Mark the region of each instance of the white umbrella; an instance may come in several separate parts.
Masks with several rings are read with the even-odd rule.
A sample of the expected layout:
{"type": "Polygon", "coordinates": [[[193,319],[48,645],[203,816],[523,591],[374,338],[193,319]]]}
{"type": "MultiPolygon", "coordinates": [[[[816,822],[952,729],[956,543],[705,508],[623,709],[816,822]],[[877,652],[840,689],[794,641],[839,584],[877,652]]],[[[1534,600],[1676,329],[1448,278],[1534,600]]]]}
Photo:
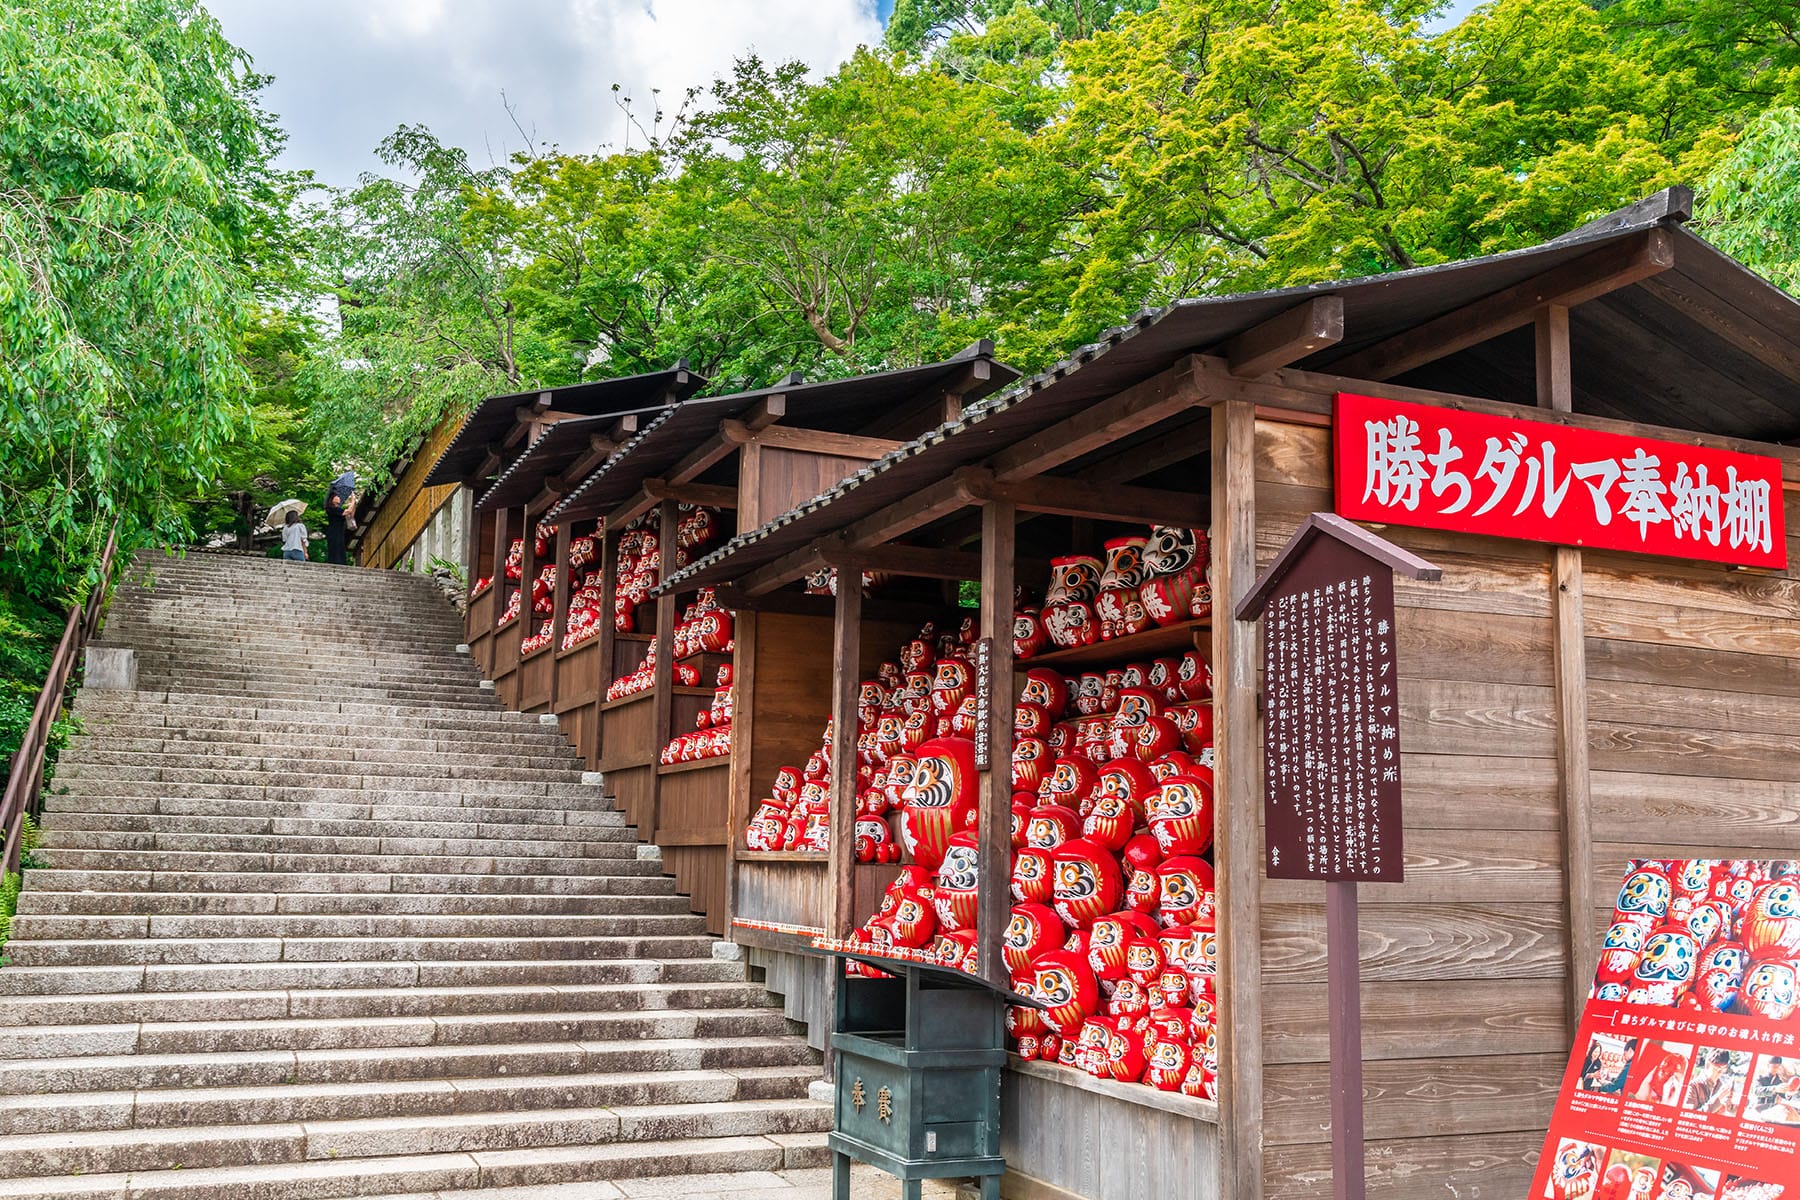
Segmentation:
{"type": "Polygon", "coordinates": [[[279,530],[285,523],[287,513],[304,514],[308,505],[303,501],[295,498],[291,498],[282,501],[273,506],[264,521],[264,527],[279,530]]]}

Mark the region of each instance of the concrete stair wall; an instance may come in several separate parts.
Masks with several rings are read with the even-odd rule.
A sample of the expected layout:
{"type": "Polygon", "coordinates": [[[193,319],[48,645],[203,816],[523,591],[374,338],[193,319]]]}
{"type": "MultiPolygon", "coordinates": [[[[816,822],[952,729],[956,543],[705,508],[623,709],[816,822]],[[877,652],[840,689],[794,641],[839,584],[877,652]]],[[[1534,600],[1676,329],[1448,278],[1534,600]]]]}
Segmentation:
{"type": "Polygon", "coordinates": [[[785,1170],[820,1165],[830,1109],[806,1098],[819,1062],[730,947],[715,941],[556,729],[500,708],[458,646],[461,622],[436,586],[417,576],[229,556],[140,559],[114,599],[100,642],[137,653],[138,691],[83,691],[75,706],[83,724],[51,782],[40,867],[28,872],[0,981],[0,1198],[276,1200],[419,1196],[687,1173],[785,1170]]]}

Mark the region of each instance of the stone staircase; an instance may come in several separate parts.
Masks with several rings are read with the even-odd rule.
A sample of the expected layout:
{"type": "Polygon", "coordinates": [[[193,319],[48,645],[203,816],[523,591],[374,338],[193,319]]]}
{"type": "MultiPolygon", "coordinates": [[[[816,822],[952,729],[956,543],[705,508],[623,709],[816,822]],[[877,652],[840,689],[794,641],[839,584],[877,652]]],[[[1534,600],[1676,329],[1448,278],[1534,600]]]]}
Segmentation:
{"type": "Polygon", "coordinates": [[[89,1200],[326,1200],[337,1197],[518,1195],[529,1184],[574,1197],[620,1195],[603,1181],[722,1171],[788,1171],[822,1165],[829,1107],[806,1099],[819,1062],[730,948],[712,938],[555,729],[501,709],[457,646],[461,624],[436,587],[416,576],[222,555],[141,559],[115,598],[100,643],[136,651],[138,691],[84,690],[75,706],[86,727],[63,755],[48,802],[41,867],[29,871],[0,980],[0,1196],[89,1200]]]}

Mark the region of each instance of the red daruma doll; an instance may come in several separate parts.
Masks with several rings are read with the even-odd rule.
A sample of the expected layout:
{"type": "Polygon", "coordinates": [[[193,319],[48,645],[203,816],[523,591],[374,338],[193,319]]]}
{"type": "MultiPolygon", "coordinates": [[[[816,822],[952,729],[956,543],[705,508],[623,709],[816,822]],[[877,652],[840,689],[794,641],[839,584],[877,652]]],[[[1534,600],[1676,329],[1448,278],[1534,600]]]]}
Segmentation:
{"type": "Polygon", "coordinates": [[[1117,910],[1123,891],[1123,879],[1116,855],[1094,842],[1078,837],[1059,846],[1050,854],[1054,872],[1053,907],[1066,923],[1078,929],[1085,929],[1101,916],[1117,910]]]}
{"type": "Polygon", "coordinates": [[[976,808],[976,777],[973,742],[965,738],[939,738],[923,743],[917,751],[917,761],[900,810],[900,838],[915,864],[935,871],[942,862],[952,836],[971,826],[976,808]]]}
{"type": "Polygon", "coordinates": [[[939,924],[946,932],[953,932],[975,929],[978,880],[979,876],[976,833],[966,831],[953,835],[937,872],[933,901],[939,924]]]}

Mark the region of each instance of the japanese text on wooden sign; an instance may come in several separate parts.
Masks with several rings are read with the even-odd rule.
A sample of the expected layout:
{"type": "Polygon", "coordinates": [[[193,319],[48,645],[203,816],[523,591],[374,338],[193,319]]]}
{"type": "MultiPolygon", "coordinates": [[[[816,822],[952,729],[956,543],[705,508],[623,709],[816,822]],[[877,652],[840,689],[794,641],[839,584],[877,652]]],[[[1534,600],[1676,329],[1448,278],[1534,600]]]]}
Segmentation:
{"type": "Polygon", "coordinates": [[[1330,538],[1314,541],[1268,601],[1264,613],[1266,868],[1270,878],[1396,882],[1402,881],[1401,792],[1392,572],[1389,568],[1330,538]]]}
{"type": "Polygon", "coordinates": [[[1780,463],[1774,458],[1546,423],[1344,393],[1337,396],[1334,426],[1337,513],[1354,519],[1779,569],[1787,560],[1780,463]]]}
{"type": "Polygon", "coordinates": [[[990,770],[990,747],[993,679],[992,674],[992,655],[993,643],[991,638],[981,638],[975,645],[975,675],[973,692],[976,702],[974,741],[976,770],[990,770]]]}

